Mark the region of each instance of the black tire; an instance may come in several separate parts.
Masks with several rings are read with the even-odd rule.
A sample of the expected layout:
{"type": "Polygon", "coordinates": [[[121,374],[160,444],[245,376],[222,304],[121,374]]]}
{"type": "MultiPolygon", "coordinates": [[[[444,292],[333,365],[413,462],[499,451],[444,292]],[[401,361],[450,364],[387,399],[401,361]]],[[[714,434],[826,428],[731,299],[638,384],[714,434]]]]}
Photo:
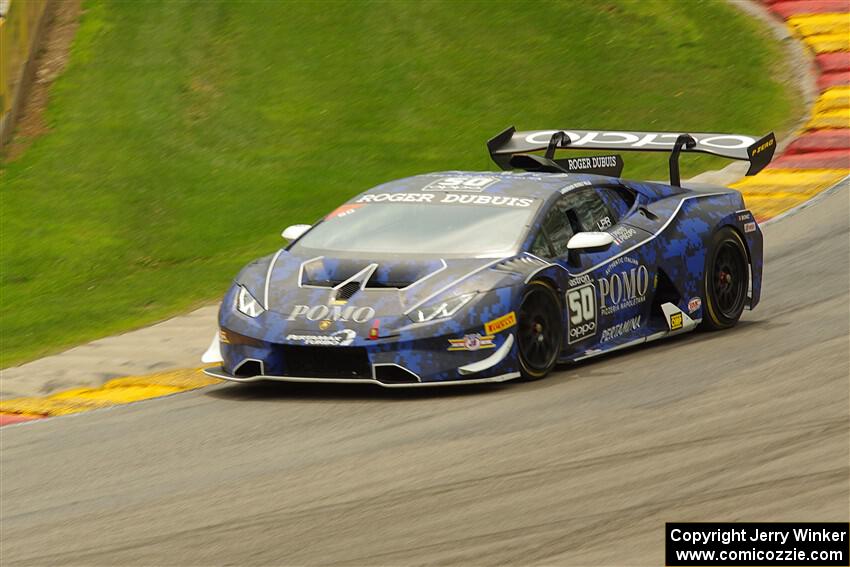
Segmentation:
{"type": "Polygon", "coordinates": [[[519,306],[517,329],[518,356],[523,380],[536,380],[545,377],[555,365],[560,354],[563,332],[561,306],[556,291],[548,284],[542,281],[531,281],[524,291],[519,306]]]}
{"type": "Polygon", "coordinates": [[[736,230],[726,227],[713,234],[706,259],[706,266],[703,281],[703,296],[705,303],[701,329],[710,330],[718,330],[732,327],[738,322],[746,305],[749,281],[749,265],[747,252],[743,239],[736,230]]]}

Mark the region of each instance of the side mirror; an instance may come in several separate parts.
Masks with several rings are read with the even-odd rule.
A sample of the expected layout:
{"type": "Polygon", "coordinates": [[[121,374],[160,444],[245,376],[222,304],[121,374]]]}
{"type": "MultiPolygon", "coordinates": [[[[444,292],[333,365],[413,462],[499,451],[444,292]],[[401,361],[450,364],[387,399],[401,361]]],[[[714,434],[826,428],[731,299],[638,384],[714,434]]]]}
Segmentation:
{"type": "Polygon", "coordinates": [[[606,232],[580,232],[571,237],[567,245],[568,251],[579,251],[587,249],[604,248],[609,246],[615,242],[613,236],[606,232]]]}
{"type": "Polygon", "coordinates": [[[297,225],[292,225],[286,228],[281,234],[283,238],[289,241],[294,241],[300,237],[311,228],[311,225],[301,224],[295,224],[297,225]]]}

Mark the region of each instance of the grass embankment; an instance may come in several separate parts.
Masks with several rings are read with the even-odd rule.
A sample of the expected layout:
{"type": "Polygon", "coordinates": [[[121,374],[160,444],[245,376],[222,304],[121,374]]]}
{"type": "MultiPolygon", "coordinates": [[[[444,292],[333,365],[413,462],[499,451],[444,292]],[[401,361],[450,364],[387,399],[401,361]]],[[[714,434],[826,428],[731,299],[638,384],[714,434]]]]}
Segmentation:
{"type": "MultiPolygon", "coordinates": [[[[88,1],[65,74],[52,87],[46,117],[51,129],[1,172],[0,366],[7,366],[68,346],[149,323],[216,298],[242,264],[281,245],[279,230],[293,222],[309,222],[357,192],[389,179],[427,171],[453,169],[492,169],[483,142],[514,121],[519,128],[692,129],[757,133],[787,126],[798,102],[777,80],[780,49],[760,26],[721,2],[575,2],[542,4],[474,2],[455,3],[111,2],[88,1]]],[[[666,177],[666,156],[626,156],[628,177],[666,177]]]]}

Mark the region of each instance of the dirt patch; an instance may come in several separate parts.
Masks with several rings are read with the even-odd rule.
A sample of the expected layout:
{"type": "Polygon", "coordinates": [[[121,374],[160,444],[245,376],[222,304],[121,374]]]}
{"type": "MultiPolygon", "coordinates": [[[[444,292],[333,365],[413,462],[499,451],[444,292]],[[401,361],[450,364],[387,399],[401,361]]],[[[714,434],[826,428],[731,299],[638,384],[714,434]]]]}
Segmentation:
{"type": "Polygon", "coordinates": [[[3,156],[6,161],[11,161],[21,156],[35,139],[49,131],[48,127],[44,119],[44,112],[48,101],[49,87],[65,68],[69,57],[70,46],[78,27],[81,10],[81,0],[62,0],[52,3],[43,42],[37,56],[35,77],[31,85],[18,117],[13,138],[3,150],[3,156]]]}

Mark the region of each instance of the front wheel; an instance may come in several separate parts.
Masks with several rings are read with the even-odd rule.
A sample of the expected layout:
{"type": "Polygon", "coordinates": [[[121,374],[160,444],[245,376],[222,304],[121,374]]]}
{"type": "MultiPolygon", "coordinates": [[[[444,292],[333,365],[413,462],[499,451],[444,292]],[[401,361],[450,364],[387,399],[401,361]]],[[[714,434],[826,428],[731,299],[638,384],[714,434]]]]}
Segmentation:
{"type": "Polygon", "coordinates": [[[727,227],[718,231],[713,235],[706,260],[706,266],[703,284],[705,303],[705,311],[701,327],[710,330],[717,330],[732,327],[737,323],[743,312],[746,303],[749,278],[749,267],[745,245],[740,235],[731,228],[727,227]]]}
{"type": "Polygon", "coordinates": [[[540,281],[532,281],[524,291],[520,304],[517,334],[520,368],[523,378],[527,380],[535,380],[545,377],[554,366],[560,353],[563,329],[560,305],[556,291],[547,283],[540,281]]]}

